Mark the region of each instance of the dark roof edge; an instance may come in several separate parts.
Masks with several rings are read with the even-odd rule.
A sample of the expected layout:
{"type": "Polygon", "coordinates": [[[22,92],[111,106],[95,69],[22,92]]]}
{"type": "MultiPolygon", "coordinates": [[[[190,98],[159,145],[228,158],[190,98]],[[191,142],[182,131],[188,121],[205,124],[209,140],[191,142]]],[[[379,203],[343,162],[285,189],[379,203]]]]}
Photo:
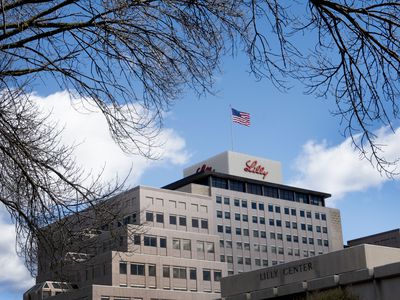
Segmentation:
{"type": "Polygon", "coordinates": [[[350,240],[349,239],[347,243],[353,242],[355,241],[362,240],[368,238],[374,237],[386,234],[391,233],[399,232],[400,234],[400,228],[398,228],[396,229],[390,230],[374,234],[366,236],[361,237],[354,239],[350,240]]]}
{"type": "Polygon", "coordinates": [[[230,179],[247,182],[248,183],[252,183],[270,186],[273,187],[282,188],[293,191],[297,192],[306,193],[311,193],[322,197],[325,199],[331,197],[331,194],[317,191],[290,186],[286,185],[263,181],[231,175],[226,174],[217,172],[209,171],[203,171],[205,172],[197,173],[193,174],[171,183],[162,187],[162,189],[170,189],[175,190],[181,187],[194,182],[194,181],[210,176],[214,175],[219,178],[230,179]]]}

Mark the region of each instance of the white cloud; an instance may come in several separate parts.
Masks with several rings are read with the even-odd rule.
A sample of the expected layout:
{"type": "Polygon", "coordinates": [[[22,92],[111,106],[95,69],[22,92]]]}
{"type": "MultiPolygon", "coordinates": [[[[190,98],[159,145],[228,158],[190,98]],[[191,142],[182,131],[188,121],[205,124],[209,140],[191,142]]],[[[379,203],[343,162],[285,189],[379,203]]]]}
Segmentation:
{"type": "MultiPolygon", "coordinates": [[[[309,141],[303,146],[301,154],[297,157],[295,165],[295,171],[298,175],[291,180],[290,184],[320,191],[331,193],[330,204],[343,197],[346,193],[361,191],[369,188],[380,187],[388,178],[382,175],[373,167],[369,161],[361,157],[360,153],[353,146],[349,138],[340,144],[329,147],[326,141],[319,143],[315,141],[309,141]]],[[[377,132],[377,144],[384,145],[382,148],[385,158],[392,161],[398,158],[400,154],[400,128],[393,132],[383,128],[377,132]]]]}
{"type": "Polygon", "coordinates": [[[185,148],[185,141],[173,129],[163,128],[153,143],[160,146],[155,149],[156,153],[159,158],[158,160],[150,160],[138,155],[129,155],[123,152],[115,143],[112,139],[106,122],[103,116],[91,101],[82,102],[80,98],[72,99],[66,91],[53,94],[43,98],[43,97],[34,96],[36,103],[40,106],[43,111],[51,113],[51,120],[63,128],[62,141],[67,145],[75,144],[77,146],[74,152],[77,163],[86,170],[96,174],[102,171],[102,177],[104,181],[115,179],[116,175],[121,179],[125,178],[131,171],[127,181],[131,186],[137,184],[143,173],[150,167],[157,165],[169,163],[179,165],[183,164],[190,158],[185,148]]]}
{"type": "Polygon", "coordinates": [[[18,291],[22,292],[30,287],[34,284],[34,281],[25,267],[21,259],[16,255],[15,248],[15,230],[14,226],[8,223],[4,215],[7,212],[0,212],[0,271],[0,291],[5,290],[9,292],[14,291],[18,291]]]}
{"type": "MultiPolygon", "coordinates": [[[[190,158],[186,149],[185,140],[173,130],[166,128],[162,130],[155,143],[160,145],[156,150],[160,160],[149,160],[143,157],[125,154],[114,142],[109,133],[106,122],[100,113],[94,112],[90,113],[81,107],[81,99],[71,99],[67,92],[59,92],[45,97],[33,96],[34,100],[43,111],[50,113],[49,121],[58,123],[60,128],[64,128],[62,135],[62,142],[67,145],[76,144],[75,154],[77,163],[84,169],[96,174],[104,168],[102,175],[103,181],[114,180],[117,174],[120,179],[124,179],[129,174],[127,182],[131,187],[138,183],[143,173],[151,167],[163,164],[183,165],[190,158]]],[[[21,292],[32,286],[34,282],[23,264],[22,260],[15,253],[15,227],[8,223],[4,217],[5,211],[0,212],[0,290],[14,291],[21,292]]],[[[90,102],[85,105],[92,106],[90,102]]]]}

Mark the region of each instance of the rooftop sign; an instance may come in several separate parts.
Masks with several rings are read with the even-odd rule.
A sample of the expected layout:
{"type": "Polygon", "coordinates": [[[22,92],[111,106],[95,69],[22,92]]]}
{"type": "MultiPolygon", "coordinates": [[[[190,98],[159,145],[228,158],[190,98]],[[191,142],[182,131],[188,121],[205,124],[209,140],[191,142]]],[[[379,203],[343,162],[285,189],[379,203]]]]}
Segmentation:
{"type": "Polygon", "coordinates": [[[197,173],[208,171],[213,171],[221,173],[258,180],[263,181],[277,183],[282,183],[281,165],[280,162],[270,160],[236,152],[227,151],[220,154],[186,168],[184,171],[184,177],[197,173]]]}

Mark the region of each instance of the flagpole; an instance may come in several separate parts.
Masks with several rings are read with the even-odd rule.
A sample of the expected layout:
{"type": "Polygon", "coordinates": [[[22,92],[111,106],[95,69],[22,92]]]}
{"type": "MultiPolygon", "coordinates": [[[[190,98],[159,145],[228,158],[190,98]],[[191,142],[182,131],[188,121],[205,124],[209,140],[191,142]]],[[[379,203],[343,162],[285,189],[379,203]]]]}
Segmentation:
{"type": "Polygon", "coordinates": [[[229,111],[230,126],[231,136],[231,148],[232,152],[234,150],[233,143],[233,126],[232,122],[233,124],[232,119],[232,107],[233,106],[229,105],[230,110],[229,111]]]}

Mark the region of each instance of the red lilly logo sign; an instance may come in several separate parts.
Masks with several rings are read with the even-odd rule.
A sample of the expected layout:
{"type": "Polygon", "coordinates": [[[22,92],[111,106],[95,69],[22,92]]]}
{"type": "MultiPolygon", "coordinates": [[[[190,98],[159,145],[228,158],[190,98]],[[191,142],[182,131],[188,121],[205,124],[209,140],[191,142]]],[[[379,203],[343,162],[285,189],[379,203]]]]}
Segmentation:
{"type": "Polygon", "coordinates": [[[211,167],[212,166],[207,166],[206,164],[204,164],[196,170],[196,173],[199,173],[207,171],[214,171],[216,170],[211,167]]]}
{"type": "Polygon", "coordinates": [[[246,167],[244,169],[245,172],[248,172],[262,175],[264,180],[266,176],[267,176],[269,172],[265,170],[265,168],[259,164],[258,164],[257,160],[251,161],[252,160],[248,160],[246,163],[246,167]]]}

